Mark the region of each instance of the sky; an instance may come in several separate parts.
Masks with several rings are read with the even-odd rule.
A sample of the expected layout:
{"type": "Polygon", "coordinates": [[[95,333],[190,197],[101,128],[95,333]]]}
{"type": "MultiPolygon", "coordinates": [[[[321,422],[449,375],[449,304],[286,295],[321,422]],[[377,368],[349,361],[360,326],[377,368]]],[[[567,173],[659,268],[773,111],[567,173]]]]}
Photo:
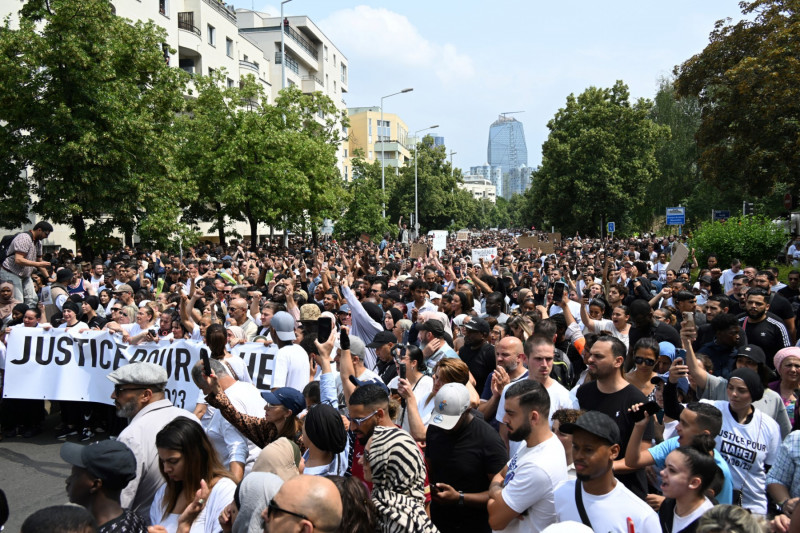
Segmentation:
{"type": "MultiPolygon", "coordinates": [[[[543,2],[535,0],[454,1],[446,0],[359,3],[345,0],[293,0],[284,6],[284,15],[308,15],[344,55],[349,63],[349,92],[343,97],[349,107],[378,106],[382,97],[412,86],[413,92],[384,99],[384,111],[399,114],[412,132],[438,123],[432,133],[444,137],[448,153],[454,150],[453,165],[464,170],[486,163],[489,126],[503,112],[525,111],[512,116],[524,124],[529,167],[541,163],[541,147],[548,134],[547,124],[571,93],[578,94],[590,86],[610,87],[619,79],[628,85],[632,98],[654,98],[660,78],[670,76],[673,68],[703,50],[717,19],[741,19],[738,0],[636,0],[543,2]]],[[[233,0],[236,8],[256,9],[278,17],[281,5],[275,0],[233,0]]]]}

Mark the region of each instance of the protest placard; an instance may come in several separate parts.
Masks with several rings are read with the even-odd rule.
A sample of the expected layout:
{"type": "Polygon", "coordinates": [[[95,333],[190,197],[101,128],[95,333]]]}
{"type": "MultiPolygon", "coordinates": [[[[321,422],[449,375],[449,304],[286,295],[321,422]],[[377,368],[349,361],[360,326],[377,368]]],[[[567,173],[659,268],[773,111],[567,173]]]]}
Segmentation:
{"type": "Polygon", "coordinates": [[[433,233],[432,249],[438,252],[447,248],[447,242],[448,232],[441,230],[434,230],[433,233]]]}
{"type": "Polygon", "coordinates": [[[456,240],[459,241],[468,241],[470,236],[470,232],[458,232],[456,236],[456,240]]]}
{"type": "Polygon", "coordinates": [[[250,375],[253,383],[257,388],[263,391],[271,391],[274,366],[274,359],[278,351],[277,346],[273,344],[268,346],[260,343],[246,343],[234,346],[231,350],[232,355],[237,356],[243,359],[250,375]]]}
{"type": "Polygon", "coordinates": [[[497,255],[497,247],[491,247],[489,248],[472,249],[472,259],[473,263],[479,263],[481,258],[485,261],[493,262],[497,255]]]}
{"type": "Polygon", "coordinates": [[[518,238],[518,248],[523,249],[534,249],[538,248],[538,244],[539,242],[538,238],[534,236],[525,235],[518,238]]]}
{"type": "Polygon", "coordinates": [[[669,263],[667,269],[670,270],[670,269],[678,272],[680,268],[689,255],[689,250],[683,243],[678,243],[675,247],[669,263]]]}
{"type": "Polygon", "coordinates": [[[427,245],[422,243],[416,243],[411,245],[410,258],[415,259],[422,257],[426,257],[428,252],[427,245]]]}

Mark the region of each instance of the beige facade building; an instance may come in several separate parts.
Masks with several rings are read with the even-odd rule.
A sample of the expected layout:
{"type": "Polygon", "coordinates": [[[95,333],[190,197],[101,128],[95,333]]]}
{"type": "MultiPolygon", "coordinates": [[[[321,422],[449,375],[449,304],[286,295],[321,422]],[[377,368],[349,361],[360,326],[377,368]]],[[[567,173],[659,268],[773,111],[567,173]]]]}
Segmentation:
{"type": "Polygon", "coordinates": [[[458,187],[471,193],[473,197],[477,200],[487,199],[494,203],[496,202],[496,186],[489,180],[479,175],[465,175],[463,178],[463,183],[459,183],[458,187]]]}
{"type": "MultiPolygon", "coordinates": [[[[366,162],[380,161],[385,155],[384,164],[385,168],[394,167],[393,173],[399,167],[405,166],[411,160],[409,131],[404,121],[397,114],[384,112],[381,123],[381,107],[362,107],[348,108],[348,117],[350,122],[349,143],[349,157],[345,161],[345,166],[350,168],[350,162],[356,150],[361,151],[366,162]]],[[[347,179],[352,177],[350,172],[347,179]]]]}

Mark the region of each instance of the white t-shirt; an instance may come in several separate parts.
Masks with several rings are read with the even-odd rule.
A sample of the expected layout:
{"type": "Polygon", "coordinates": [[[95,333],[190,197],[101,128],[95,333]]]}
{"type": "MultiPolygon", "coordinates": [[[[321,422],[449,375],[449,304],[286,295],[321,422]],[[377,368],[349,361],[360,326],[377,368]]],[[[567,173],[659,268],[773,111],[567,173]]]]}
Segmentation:
{"type": "MultiPolygon", "coordinates": [[[[581,310],[581,304],[572,300],[568,300],[568,306],[571,313],[573,317],[582,329],[583,325],[580,312],[581,310]]],[[[551,316],[558,314],[563,313],[563,309],[558,305],[554,303],[550,308],[549,312],[551,316]]]]}
{"type": "MultiPolygon", "coordinates": [[[[554,413],[560,409],[569,409],[578,408],[576,403],[568,390],[555,380],[551,380],[550,384],[546,389],[550,397],[550,407],[548,419],[551,420],[554,413]]],[[[496,420],[502,425],[505,414],[505,397],[507,389],[514,383],[510,383],[503,388],[497,409],[496,420]]],[[[521,442],[509,441],[509,455],[513,455],[521,446],[521,442]]]]}
{"type": "MultiPolygon", "coordinates": [[[[662,530],[658,516],[649,505],[625,487],[623,483],[617,481],[615,488],[610,492],[604,495],[590,495],[581,487],[582,501],[593,530],[605,533],[628,533],[627,518],[632,519],[636,533],[661,533],[662,530]]],[[[575,480],[570,480],[556,489],[554,498],[558,522],[573,521],[582,523],[575,499],[575,480]]]]}
{"type": "MultiPolygon", "coordinates": [[[[202,510],[192,524],[189,533],[216,533],[222,530],[217,518],[228,504],[233,501],[236,485],[234,481],[228,478],[220,478],[212,489],[207,501],[202,510]]],[[[170,514],[162,519],[163,512],[162,508],[166,484],[163,484],[156,493],[150,509],[150,520],[152,524],[164,526],[168,533],[173,533],[177,532],[179,514],[170,514]]]]}
{"type": "MultiPolygon", "coordinates": [[[[224,419],[220,411],[215,410],[206,428],[206,432],[220,459],[224,466],[228,469],[231,462],[239,462],[245,464],[245,473],[249,473],[261,450],[253,443],[244,437],[234,426],[224,419]]],[[[237,411],[252,416],[263,417],[266,401],[262,398],[258,389],[253,385],[238,381],[225,390],[225,394],[237,411]]]]}
{"type": "Polygon", "coordinates": [[[781,443],[780,429],[776,421],[763,414],[760,410],[754,409],[753,417],[748,424],[740,424],[731,414],[728,401],[719,400],[715,401],[701,400],[718,408],[722,413],[722,429],[716,439],[717,449],[729,465],[732,477],[733,489],[742,491],[742,506],[754,513],[763,515],[767,514],[766,481],[765,466],[772,464],[781,443]]]}
{"type": "Polygon", "coordinates": [[[309,382],[310,376],[310,365],[309,356],[303,348],[295,344],[290,344],[279,349],[275,357],[271,388],[274,389],[284,387],[291,387],[301,392],[309,382]]]}
{"type": "MultiPolygon", "coordinates": [[[[423,312],[429,311],[438,312],[438,307],[426,299],[423,305],[419,308],[418,312],[418,316],[423,312]]],[[[412,312],[416,307],[415,301],[412,301],[407,304],[407,318],[412,321],[412,312]]]]}
{"type": "MultiPolygon", "coordinates": [[[[416,383],[413,388],[414,395],[416,400],[417,407],[424,424],[427,426],[428,421],[426,417],[422,417],[422,413],[426,406],[426,401],[433,388],[433,379],[427,375],[423,375],[416,383]]],[[[402,415],[401,428],[410,433],[410,425],[408,421],[408,409],[401,409],[402,415]]],[[[389,390],[398,388],[399,375],[392,379],[388,385],[389,390]]],[[[429,403],[429,408],[427,412],[428,420],[434,404],[433,398],[429,403]]]]}
{"type": "Polygon", "coordinates": [[[656,262],[653,266],[653,270],[658,276],[658,281],[663,283],[666,282],[666,271],[667,273],[669,263],[664,263],[656,262]]]}
{"type": "Polygon", "coordinates": [[[557,487],[567,481],[567,471],[566,458],[563,446],[554,434],[549,438],[535,446],[529,447],[524,442],[508,464],[508,470],[503,482],[502,499],[513,510],[523,516],[513,519],[503,531],[507,533],[539,532],[557,521],[554,491],[557,487]]]}
{"type": "Polygon", "coordinates": [[[712,508],[714,505],[707,497],[702,504],[695,510],[684,517],[680,517],[674,510],[673,515],[673,523],[671,533],[678,533],[684,529],[693,522],[702,516],[707,510],[712,508]]]}
{"type": "Polygon", "coordinates": [[[624,343],[627,349],[629,346],[629,334],[623,334],[618,330],[612,320],[606,319],[600,319],[598,320],[593,320],[594,329],[594,333],[599,333],[603,331],[610,331],[613,337],[618,339],[624,343]]]}

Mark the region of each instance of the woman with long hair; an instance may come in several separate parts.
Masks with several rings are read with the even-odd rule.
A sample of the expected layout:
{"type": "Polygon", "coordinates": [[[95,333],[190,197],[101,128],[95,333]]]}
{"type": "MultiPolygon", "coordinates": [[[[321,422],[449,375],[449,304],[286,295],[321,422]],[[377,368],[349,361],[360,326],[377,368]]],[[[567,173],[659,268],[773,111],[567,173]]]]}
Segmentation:
{"type": "Polygon", "coordinates": [[[156,436],[156,444],[159,460],[159,468],[166,483],[156,492],[150,511],[150,522],[157,524],[152,531],[159,533],[216,533],[222,530],[217,517],[233,499],[236,485],[229,471],[221,464],[213,447],[202,428],[196,421],[180,416],[165,426],[156,436]]]}
{"type": "Polygon", "coordinates": [[[714,505],[705,493],[714,481],[719,469],[713,457],[715,446],[714,438],[706,433],[697,436],[690,446],[682,446],[671,452],[665,459],[665,465],[660,474],[662,479],[661,490],[666,499],[662,503],[658,512],[663,533],[694,533],[701,516],[714,505]]]}
{"type": "Polygon", "coordinates": [[[633,350],[635,366],[624,375],[625,379],[644,394],[648,401],[654,400],[654,394],[655,386],[651,381],[657,374],[654,369],[659,357],[659,345],[655,338],[649,337],[645,337],[638,340],[635,345],[633,350]]]}
{"type": "Polygon", "coordinates": [[[372,500],[377,510],[379,530],[385,533],[432,533],[438,531],[425,512],[424,503],[424,491],[425,465],[418,447],[410,435],[401,429],[377,426],[364,448],[364,454],[359,460],[364,468],[364,479],[373,483],[372,500]]]}
{"type": "Polygon", "coordinates": [[[377,526],[377,512],[363,482],[354,476],[345,477],[336,475],[325,476],[334,483],[339,491],[342,501],[342,522],[336,533],[375,533],[377,526]]]}

